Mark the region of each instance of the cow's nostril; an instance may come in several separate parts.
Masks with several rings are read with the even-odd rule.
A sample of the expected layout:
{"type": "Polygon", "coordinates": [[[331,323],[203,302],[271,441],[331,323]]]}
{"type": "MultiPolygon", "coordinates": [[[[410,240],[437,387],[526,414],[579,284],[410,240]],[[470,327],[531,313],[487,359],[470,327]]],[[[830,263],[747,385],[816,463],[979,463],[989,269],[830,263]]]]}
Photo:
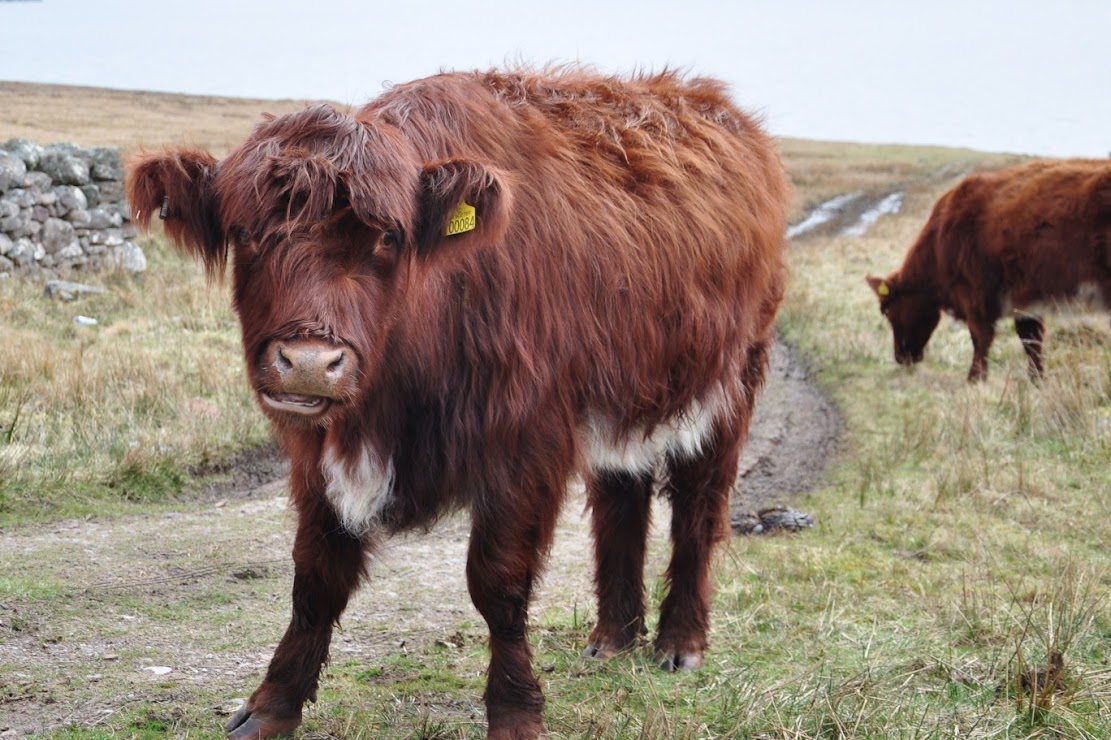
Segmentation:
{"type": "Polygon", "coordinates": [[[346,358],[344,352],[340,351],[338,356],[335,360],[328,364],[326,368],[327,372],[332,373],[338,372],[344,364],[346,358]]]}
{"type": "Polygon", "coordinates": [[[274,364],[277,369],[282,372],[285,372],[292,369],[292,363],[286,356],[283,351],[283,348],[279,346],[276,351],[274,358],[274,364]]]}

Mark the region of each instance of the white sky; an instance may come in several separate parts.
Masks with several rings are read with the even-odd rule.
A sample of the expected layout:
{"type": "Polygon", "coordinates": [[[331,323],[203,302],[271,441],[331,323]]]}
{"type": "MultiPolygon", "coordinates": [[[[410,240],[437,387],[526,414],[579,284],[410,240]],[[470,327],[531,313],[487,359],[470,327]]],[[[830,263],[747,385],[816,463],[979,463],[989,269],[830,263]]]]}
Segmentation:
{"type": "Polygon", "coordinates": [[[570,0],[540,4],[511,0],[430,0],[426,2],[333,0],[51,0],[13,2],[0,0],[0,79],[255,97],[305,97],[358,103],[376,95],[387,81],[400,82],[448,69],[485,68],[510,62],[584,61],[608,72],[676,66],[729,81],[740,104],[763,112],[773,133],[808,138],[937,144],[1065,156],[1108,156],[1111,144],[1111,0],[933,0],[641,1],[570,0]]]}

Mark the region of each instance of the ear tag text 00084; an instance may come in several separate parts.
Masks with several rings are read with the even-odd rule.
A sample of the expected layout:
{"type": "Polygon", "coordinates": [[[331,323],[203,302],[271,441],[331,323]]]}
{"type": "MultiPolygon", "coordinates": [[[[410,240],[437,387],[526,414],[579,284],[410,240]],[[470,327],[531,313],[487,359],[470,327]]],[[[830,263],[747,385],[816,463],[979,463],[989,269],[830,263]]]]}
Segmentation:
{"type": "Polygon", "coordinates": [[[446,228],[445,235],[450,236],[476,229],[476,211],[474,207],[463,201],[453,214],[446,228]]]}

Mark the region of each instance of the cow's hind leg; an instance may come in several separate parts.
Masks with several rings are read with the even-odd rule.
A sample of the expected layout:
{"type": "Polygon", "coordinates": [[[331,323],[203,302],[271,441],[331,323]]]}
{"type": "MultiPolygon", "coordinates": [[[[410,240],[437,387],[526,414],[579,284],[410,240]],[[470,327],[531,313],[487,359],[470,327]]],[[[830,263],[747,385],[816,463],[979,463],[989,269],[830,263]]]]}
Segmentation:
{"type": "Polygon", "coordinates": [[[342,527],[323,495],[300,497],[299,518],[293,553],[295,572],[292,597],[292,618],[289,626],[273,655],[264,681],[225,726],[231,739],[238,740],[272,737],[289,733],[301,723],[303,702],[315,699],[320,670],[327,660],[332,630],[365,572],[366,550],[363,542],[342,527]]]}
{"type": "Polygon", "coordinates": [[[530,491],[530,496],[504,497],[497,507],[475,507],[467,565],[467,580],[472,601],[487,623],[489,630],[490,661],[484,698],[487,708],[488,738],[523,740],[539,737],[544,733],[543,712],[544,698],[531,666],[531,653],[527,640],[527,611],[533,583],[538,577],[551,543],[559,507],[559,494],[553,489],[542,495],[540,491],[530,491]]]}
{"type": "Polygon", "coordinates": [[[668,474],[665,490],[672,507],[671,535],[673,550],[667,574],[669,590],[661,606],[656,652],[662,668],[669,671],[699,668],[707,642],[711,596],[710,569],[713,550],[728,532],[728,504],[731,488],[737,474],[739,453],[745,426],[725,421],[715,423],[713,435],[694,457],[671,453],[667,459],[668,474]]]}
{"type": "Polygon", "coordinates": [[[1028,370],[1030,378],[1036,381],[1041,379],[1044,374],[1042,355],[1044,332],[1044,322],[1040,317],[1029,314],[1015,315],[1015,330],[1021,341],[1028,358],[1028,370]]]}
{"type": "Polygon", "coordinates": [[[600,471],[588,481],[588,494],[592,515],[592,531],[595,549],[595,589],[598,606],[598,621],[584,653],[587,657],[607,658],[630,647],[644,631],[644,616],[645,610],[643,576],[647,535],[650,519],[653,474],[618,471],[600,471]]]}

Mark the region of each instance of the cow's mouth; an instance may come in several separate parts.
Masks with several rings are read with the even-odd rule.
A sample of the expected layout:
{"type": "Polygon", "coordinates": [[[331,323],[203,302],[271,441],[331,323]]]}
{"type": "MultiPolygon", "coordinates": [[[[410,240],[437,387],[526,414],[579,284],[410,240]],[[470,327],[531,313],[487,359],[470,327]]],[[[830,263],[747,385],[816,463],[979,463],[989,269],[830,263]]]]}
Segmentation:
{"type": "Polygon", "coordinates": [[[268,407],[276,410],[303,416],[313,416],[323,413],[331,403],[328,397],[290,393],[276,393],[272,394],[263,392],[259,394],[263,401],[268,407]]]}

